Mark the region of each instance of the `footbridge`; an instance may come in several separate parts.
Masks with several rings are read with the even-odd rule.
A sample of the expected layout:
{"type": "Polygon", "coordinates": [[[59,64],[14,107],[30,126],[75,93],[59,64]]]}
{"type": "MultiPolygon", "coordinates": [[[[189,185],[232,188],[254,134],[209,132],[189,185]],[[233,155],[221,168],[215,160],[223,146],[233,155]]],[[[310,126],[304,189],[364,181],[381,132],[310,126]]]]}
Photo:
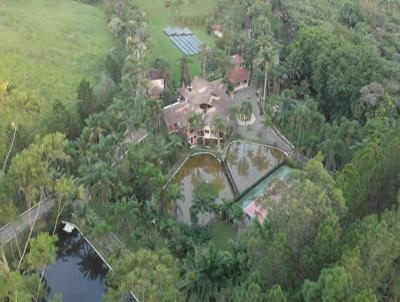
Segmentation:
{"type": "Polygon", "coordinates": [[[231,188],[231,189],[235,199],[236,198],[240,195],[240,193],[234,179],[228,166],[225,159],[221,159],[220,162],[223,168],[228,182],[231,188]]]}

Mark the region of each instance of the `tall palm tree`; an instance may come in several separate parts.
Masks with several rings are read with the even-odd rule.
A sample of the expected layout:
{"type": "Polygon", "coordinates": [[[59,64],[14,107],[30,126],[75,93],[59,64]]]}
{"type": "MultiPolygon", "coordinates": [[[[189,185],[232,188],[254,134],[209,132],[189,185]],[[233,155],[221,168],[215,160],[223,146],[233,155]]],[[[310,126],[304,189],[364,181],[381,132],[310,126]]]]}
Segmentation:
{"type": "Polygon", "coordinates": [[[207,77],[206,70],[207,60],[210,54],[209,53],[207,44],[203,43],[200,47],[199,57],[202,65],[202,77],[206,79],[207,77]]]}
{"type": "Polygon", "coordinates": [[[179,184],[175,183],[171,183],[166,190],[166,193],[161,200],[160,206],[160,210],[165,211],[170,213],[172,212],[176,212],[176,209],[177,201],[182,199],[184,196],[181,188],[179,184]]]}
{"type": "Polygon", "coordinates": [[[191,78],[190,72],[189,65],[192,61],[191,60],[188,56],[184,55],[179,61],[180,65],[181,83],[181,84],[188,85],[190,84],[191,78]]]}
{"type": "Polygon", "coordinates": [[[155,156],[155,160],[160,168],[161,167],[162,167],[165,162],[169,160],[170,150],[168,145],[164,140],[158,139],[154,139],[151,148],[155,156]]]}
{"type": "Polygon", "coordinates": [[[268,73],[272,65],[279,61],[278,53],[269,39],[262,37],[256,41],[256,46],[259,50],[255,59],[254,64],[264,69],[265,74],[264,75],[263,98],[261,105],[262,112],[265,112],[265,105],[267,93],[268,85],[268,73]]]}
{"type": "Polygon", "coordinates": [[[251,118],[253,110],[252,109],[252,105],[250,101],[246,101],[242,103],[240,107],[240,119],[244,121],[249,121],[251,118]]]}
{"type": "MultiPolygon", "coordinates": [[[[14,121],[13,123],[12,121],[11,126],[14,131],[13,132],[13,137],[8,151],[5,159],[3,165],[2,171],[4,172],[7,165],[7,162],[10,155],[14,146],[15,141],[16,137],[17,129],[17,125],[14,121]]],[[[0,90],[0,98],[1,96],[1,92],[2,91],[0,90]]],[[[1,89],[1,86],[0,87],[0,88],[1,89]]],[[[1,83],[0,84],[1,85],[1,83]]]]}
{"type": "Polygon", "coordinates": [[[159,132],[161,124],[162,110],[162,104],[160,100],[154,99],[147,99],[145,103],[145,114],[147,118],[147,121],[150,122],[149,128],[157,133],[159,132]]]}
{"type": "Polygon", "coordinates": [[[223,118],[219,116],[218,116],[214,118],[212,122],[212,125],[217,135],[217,141],[218,149],[221,150],[221,140],[220,133],[221,133],[225,134],[226,130],[226,127],[225,122],[223,118]]]}
{"type": "Polygon", "coordinates": [[[93,144],[98,144],[105,130],[104,127],[105,123],[105,119],[104,115],[100,114],[91,114],[85,121],[89,130],[90,136],[90,142],[93,144]]]}
{"type": "Polygon", "coordinates": [[[195,130],[194,131],[196,135],[196,146],[198,142],[198,133],[202,127],[203,125],[203,121],[202,114],[198,113],[194,113],[191,117],[190,116],[188,121],[191,128],[195,130]]]}
{"type": "Polygon", "coordinates": [[[122,230],[127,232],[131,229],[132,225],[136,221],[140,214],[140,210],[138,201],[134,198],[128,198],[124,197],[122,200],[109,206],[109,211],[118,221],[119,226],[122,230]]]}
{"type": "Polygon", "coordinates": [[[169,151],[169,156],[171,160],[177,159],[180,154],[179,150],[180,151],[183,148],[184,144],[184,140],[182,136],[175,133],[169,136],[169,141],[167,145],[167,147],[169,151]]]}

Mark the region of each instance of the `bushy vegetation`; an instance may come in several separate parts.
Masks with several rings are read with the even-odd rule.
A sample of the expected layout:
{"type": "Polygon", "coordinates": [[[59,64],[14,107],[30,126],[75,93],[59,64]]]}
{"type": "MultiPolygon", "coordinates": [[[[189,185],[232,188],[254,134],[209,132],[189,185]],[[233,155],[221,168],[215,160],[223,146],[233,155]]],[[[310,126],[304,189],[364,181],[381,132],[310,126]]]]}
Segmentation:
{"type": "MultiPolygon", "coordinates": [[[[77,101],[75,115],[55,101],[39,131],[34,122],[41,113],[41,98],[0,82],[1,121],[0,136],[5,145],[0,145],[0,224],[6,224],[14,215],[51,196],[55,198],[56,221],[71,209],[85,232],[95,238],[105,237],[112,232],[122,239],[124,248],[109,252],[114,270],[106,277],[110,287],[105,296],[105,301],[124,301],[129,290],[145,301],[347,301],[399,301],[400,167],[399,72],[399,45],[400,7],[397,1],[366,0],[354,1],[284,0],[220,0],[206,22],[210,26],[219,19],[225,36],[216,43],[216,49],[203,52],[198,59],[203,69],[197,72],[210,79],[227,76],[229,57],[238,52],[243,53],[247,66],[252,72],[252,83],[258,91],[258,105],[265,118],[266,127],[275,126],[295,145],[294,157],[304,159],[275,203],[267,195],[260,203],[269,205],[267,217],[263,225],[255,221],[236,234],[236,228],[244,218],[240,205],[226,201],[216,205],[216,192],[210,183],[200,183],[194,191],[192,214],[212,214],[217,221],[207,226],[185,224],[174,219],[176,204],[183,194],[177,184],[166,185],[172,168],[188,151],[186,139],[178,134],[168,135],[162,121],[162,102],[146,96],[146,83],[150,69],[156,69],[167,81],[166,104],[176,98],[173,77],[180,76],[183,82],[190,82],[187,58],[165,58],[160,35],[164,20],[178,19],[178,10],[188,13],[190,5],[201,7],[200,16],[215,3],[208,0],[202,8],[200,1],[133,2],[125,0],[104,0],[102,6],[108,19],[108,28],[115,38],[113,51],[104,56],[104,64],[98,85],[85,80],[76,83],[77,101]],[[149,133],[143,142],[135,144],[143,129],[149,133]],[[152,58],[154,49],[161,52],[152,58]],[[147,6],[149,16],[141,10],[147,6]]],[[[2,252],[0,263],[0,301],[16,301],[15,296],[37,301],[44,297],[45,285],[39,272],[54,259],[55,236],[41,234],[32,240],[33,222],[27,241],[21,242],[18,255],[10,263],[2,252]]],[[[251,104],[246,102],[239,114],[249,117],[251,104]]],[[[190,118],[192,124],[201,123],[201,114],[190,118]]]]}

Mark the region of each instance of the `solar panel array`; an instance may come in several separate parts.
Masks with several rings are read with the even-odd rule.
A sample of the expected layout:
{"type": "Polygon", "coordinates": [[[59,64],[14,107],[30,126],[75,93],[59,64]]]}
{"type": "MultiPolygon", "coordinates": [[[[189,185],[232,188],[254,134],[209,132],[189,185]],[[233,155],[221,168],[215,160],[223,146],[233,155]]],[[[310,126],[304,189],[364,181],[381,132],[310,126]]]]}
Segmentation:
{"type": "Polygon", "coordinates": [[[193,33],[191,30],[186,27],[184,28],[177,28],[166,27],[163,31],[170,39],[184,54],[189,55],[194,55],[200,52],[202,43],[193,33]]]}

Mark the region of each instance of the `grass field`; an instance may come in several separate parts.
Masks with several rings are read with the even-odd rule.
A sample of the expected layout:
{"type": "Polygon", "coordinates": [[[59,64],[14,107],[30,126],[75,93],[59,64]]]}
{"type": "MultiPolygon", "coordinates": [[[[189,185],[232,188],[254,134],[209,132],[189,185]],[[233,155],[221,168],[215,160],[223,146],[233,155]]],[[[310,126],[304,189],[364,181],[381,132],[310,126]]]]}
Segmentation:
{"type": "MultiPolygon", "coordinates": [[[[177,21],[177,17],[182,16],[205,16],[211,13],[216,3],[216,0],[198,0],[193,4],[183,4],[178,8],[172,7],[168,9],[164,6],[165,0],[137,0],[136,2],[139,7],[145,11],[149,21],[150,35],[151,44],[150,57],[152,61],[157,58],[164,58],[170,63],[175,81],[179,79],[179,59],[184,55],[169,39],[163,32],[163,28],[170,26],[178,26],[177,21]]],[[[199,39],[211,47],[213,47],[215,43],[214,38],[207,34],[205,26],[201,26],[193,27],[189,27],[196,35],[199,39]]],[[[197,55],[192,57],[191,71],[192,75],[200,75],[201,70],[197,55]]]]}
{"type": "Polygon", "coordinates": [[[27,91],[35,90],[46,99],[58,98],[63,101],[69,102],[76,98],[76,90],[81,80],[85,78],[93,83],[100,75],[105,57],[113,45],[113,39],[106,29],[106,17],[100,9],[93,6],[86,5],[70,0],[0,0],[0,78],[27,91]]]}

